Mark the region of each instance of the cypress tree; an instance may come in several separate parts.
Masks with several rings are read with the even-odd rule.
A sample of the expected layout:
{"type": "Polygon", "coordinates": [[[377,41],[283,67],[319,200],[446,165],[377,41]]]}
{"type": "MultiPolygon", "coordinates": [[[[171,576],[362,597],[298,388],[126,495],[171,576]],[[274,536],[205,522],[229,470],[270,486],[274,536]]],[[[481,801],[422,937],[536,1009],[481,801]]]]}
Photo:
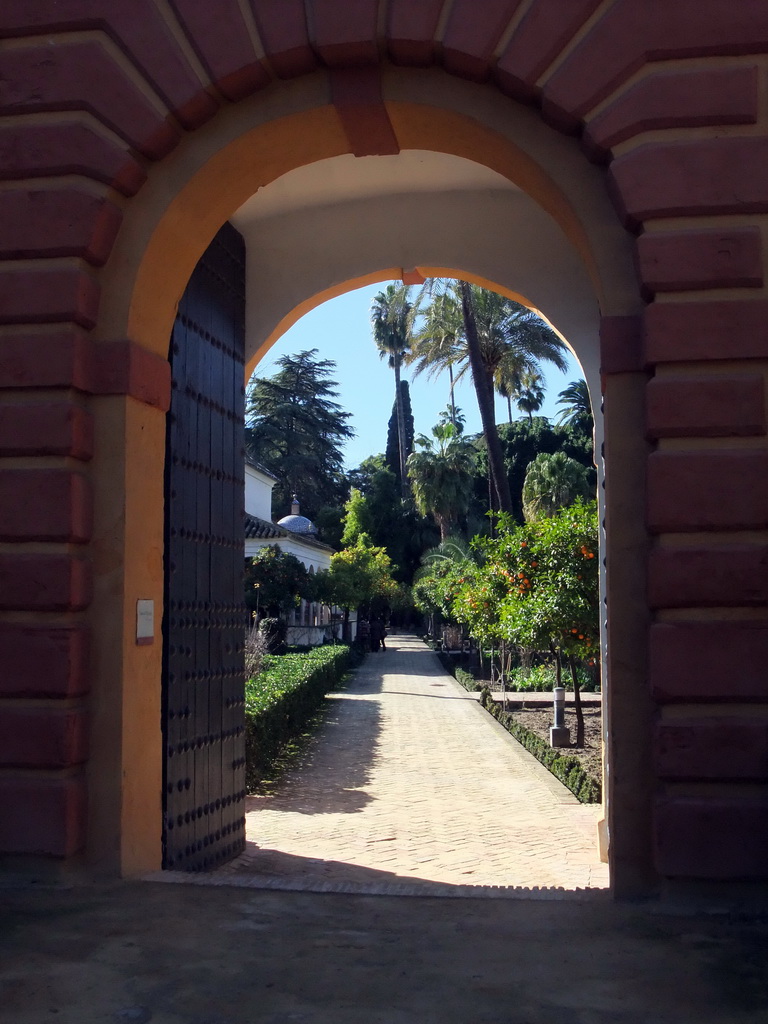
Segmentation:
{"type": "MultiPolygon", "coordinates": [[[[394,473],[399,486],[401,482],[397,418],[397,403],[395,400],[389,421],[385,457],[386,466],[394,473]]],[[[405,452],[403,461],[407,460],[413,449],[414,433],[414,423],[408,382],[401,379],[400,384],[405,426],[405,452]]]]}

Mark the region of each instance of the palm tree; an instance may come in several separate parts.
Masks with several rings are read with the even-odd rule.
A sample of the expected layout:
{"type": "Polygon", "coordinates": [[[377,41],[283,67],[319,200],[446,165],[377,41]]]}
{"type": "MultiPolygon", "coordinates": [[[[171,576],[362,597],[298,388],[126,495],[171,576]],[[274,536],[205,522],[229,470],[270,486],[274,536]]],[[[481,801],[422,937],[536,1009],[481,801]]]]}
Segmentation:
{"type": "Polygon", "coordinates": [[[462,280],[458,284],[461,301],[467,357],[476,394],[488,454],[490,473],[496,495],[498,506],[501,511],[512,513],[512,500],[495,419],[493,375],[492,363],[485,358],[492,349],[490,338],[486,337],[485,348],[481,343],[477,324],[472,286],[462,280]]]}
{"type": "Polygon", "coordinates": [[[425,551],[421,558],[421,567],[428,566],[436,563],[451,562],[456,563],[472,559],[472,551],[469,544],[464,540],[456,536],[450,536],[438,545],[425,551]]]}
{"type": "Polygon", "coordinates": [[[470,441],[462,436],[451,422],[433,427],[432,432],[433,440],[421,434],[415,441],[416,449],[408,458],[408,470],[413,486],[413,495],[418,511],[423,515],[432,514],[440,530],[441,543],[445,541],[461,515],[467,512],[474,469],[474,449],[470,441]]]}
{"type": "Polygon", "coordinates": [[[371,313],[371,318],[374,340],[379,350],[381,358],[387,358],[395,376],[395,399],[397,412],[399,459],[402,494],[404,500],[408,495],[408,482],[406,474],[405,440],[406,436],[401,386],[400,370],[403,359],[410,347],[415,309],[410,300],[410,287],[403,285],[389,284],[384,292],[380,292],[374,297],[371,313]]]}
{"type": "Polygon", "coordinates": [[[446,409],[440,412],[438,416],[438,423],[442,426],[451,423],[454,427],[458,435],[463,434],[466,423],[466,418],[461,408],[449,403],[446,409]]]}
{"type": "Polygon", "coordinates": [[[590,498],[590,487],[587,468],[561,452],[553,454],[540,453],[528,466],[522,492],[523,507],[525,518],[529,521],[541,516],[551,516],[562,508],[568,507],[579,497],[590,498]]]}
{"type": "Polygon", "coordinates": [[[557,404],[563,406],[559,414],[557,423],[568,425],[591,435],[593,427],[593,421],[590,397],[587,385],[585,380],[572,381],[559,395],[557,404]]]}
{"type": "Polygon", "coordinates": [[[528,415],[529,423],[532,424],[533,413],[539,410],[543,404],[545,395],[542,375],[534,372],[528,372],[521,375],[516,399],[516,403],[519,409],[528,415]]]}
{"type": "MultiPolygon", "coordinates": [[[[541,361],[550,361],[560,369],[568,367],[564,355],[565,345],[541,318],[528,308],[499,294],[462,281],[452,281],[438,303],[435,299],[424,315],[433,322],[431,335],[455,337],[458,343],[453,350],[449,366],[460,365],[457,381],[469,368],[476,393],[488,453],[491,477],[499,508],[511,512],[512,502],[495,420],[494,397],[496,382],[503,379],[509,381],[525,372],[537,372],[541,361]],[[436,325],[442,316],[446,322],[442,331],[436,325]]],[[[430,349],[423,352],[426,366],[432,361],[440,369],[446,368],[446,359],[442,355],[431,358],[430,349]]],[[[430,281],[425,287],[430,294],[434,284],[430,281]]]]}
{"type": "Polygon", "coordinates": [[[424,312],[420,330],[414,336],[410,352],[404,357],[407,365],[414,365],[414,378],[425,371],[430,379],[447,370],[449,375],[450,386],[449,401],[451,412],[451,422],[456,422],[456,412],[454,398],[454,367],[465,358],[462,342],[464,326],[460,305],[455,295],[446,290],[433,296],[432,301],[424,312]]]}
{"type": "Polygon", "coordinates": [[[508,415],[508,421],[512,424],[512,400],[518,398],[521,388],[521,379],[527,373],[533,372],[533,362],[515,350],[510,349],[503,357],[494,374],[494,383],[496,391],[507,401],[508,415]]]}

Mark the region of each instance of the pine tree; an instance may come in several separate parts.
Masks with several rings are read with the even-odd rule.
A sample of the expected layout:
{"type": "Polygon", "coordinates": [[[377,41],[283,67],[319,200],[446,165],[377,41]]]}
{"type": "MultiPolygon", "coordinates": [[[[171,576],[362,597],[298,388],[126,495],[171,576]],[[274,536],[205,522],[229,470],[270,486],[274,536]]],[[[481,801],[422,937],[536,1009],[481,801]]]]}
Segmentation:
{"type": "Polygon", "coordinates": [[[335,365],[333,361],[316,359],[317,349],[278,359],[279,371],[271,378],[254,378],[248,390],[246,413],[246,451],[250,458],[262,464],[279,478],[274,490],[273,508],[277,516],[288,514],[293,493],[299,497],[303,514],[312,519],[323,505],[342,504],[346,489],[343,471],[343,442],[355,434],[347,422],[350,417],[334,399],[337,395],[336,384],[330,377],[335,365]]]}

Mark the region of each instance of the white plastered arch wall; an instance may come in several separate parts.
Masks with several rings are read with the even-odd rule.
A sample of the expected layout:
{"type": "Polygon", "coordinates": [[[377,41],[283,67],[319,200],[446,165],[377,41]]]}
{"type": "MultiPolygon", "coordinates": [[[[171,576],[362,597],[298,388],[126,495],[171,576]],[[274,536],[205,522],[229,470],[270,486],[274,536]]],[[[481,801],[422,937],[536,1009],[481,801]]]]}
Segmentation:
{"type": "MultiPolygon", "coordinates": [[[[508,100],[491,88],[469,84],[441,73],[391,70],[383,75],[384,100],[401,150],[440,152],[484,165],[522,190],[401,194],[365,199],[368,245],[363,249],[359,229],[331,248],[332,224],[356,219],[355,200],[338,202],[282,211],[279,217],[263,218],[260,243],[249,245],[249,267],[264,270],[263,283],[248,292],[252,311],[261,297],[265,315],[250,320],[250,342],[254,355],[300,311],[363,280],[387,279],[393,269],[444,269],[517,293],[548,316],[574,347],[596,394],[599,315],[633,315],[640,305],[630,254],[631,239],[621,229],[606,192],[601,171],[588,163],[573,142],[544,125],[537,113],[508,100]],[[538,244],[526,254],[511,230],[521,222],[538,244]],[[461,209],[450,232],[442,228],[441,211],[461,209]]],[[[232,217],[252,194],[302,167],[322,174],[323,161],[347,157],[350,148],[331,99],[327,75],[317,74],[278,86],[229,108],[188,138],[152,172],[146,185],[128,207],[115,251],[102,276],[102,307],[95,337],[106,340],[124,338],[165,357],[175,310],[194,265],[221,224],[232,217]]],[[[96,487],[94,721],[109,722],[113,741],[96,743],[90,768],[92,812],[106,824],[89,840],[91,860],[108,860],[117,847],[119,868],[125,873],[159,866],[161,750],[159,727],[161,661],[159,648],[135,648],[130,639],[135,598],[151,596],[162,607],[162,475],[164,416],[131,400],[103,399],[97,412],[97,428],[123,436],[121,489],[96,487]],[[122,793],[118,808],[108,808],[112,780],[122,793]]],[[[640,409],[635,389],[616,435],[637,437],[640,409]]],[[[642,490],[643,466],[618,496],[623,507],[631,507],[642,490]]],[[[617,546],[638,556],[637,528],[617,546]]]]}

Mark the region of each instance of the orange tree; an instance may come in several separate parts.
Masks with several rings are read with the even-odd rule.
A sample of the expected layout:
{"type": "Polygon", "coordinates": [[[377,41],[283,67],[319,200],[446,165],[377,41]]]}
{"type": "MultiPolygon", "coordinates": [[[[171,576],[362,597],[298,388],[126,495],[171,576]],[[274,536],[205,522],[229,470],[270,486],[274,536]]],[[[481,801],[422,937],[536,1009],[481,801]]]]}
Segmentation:
{"type": "Polygon", "coordinates": [[[313,580],[302,562],[295,555],[282,551],[276,544],[260,548],[254,557],[246,560],[244,577],[246,606],[254,613],[258,610],[260,615],[278,616],[298,607],[302,598],[313,599],[314,593],[313,580]]]}
{"type": "MultiPolygon", "coordinates": [[[[578,658],[590,660],[599,656],[599,589],[598,522],[595,502],[578,501],[574,505],[517,527],[507,515],[500,515],[497,536],[478,541],[484,557],[483,571],[489,603],[486,609],[484,597],[477,613],[494,619],[499,635],[523,648],[550,651],[555,659],[557,682],[560,686],[563,660],[567,660],[573,681],[577,726],[576,746],[584,745],[584,726],[576,664],[578,658]],[[504,593],[498,597],[498,587],[502,581],[504,593]]],[[[479,588],[473,587],[472,598],[477,601],[479,588]]]]}
{"type": "Polygon", "coordinates": [[[392,575],[392,564],[384,548],[372,545],[367,534],[361,533],[354,544],[332,555],[330,569],[316,575],[316,587],[320,599],[331,605],[336,605],[344,609],[344,637],[348,636],[350,611],[377,598],[390,605],[400,599],[400,591],[392,575]]]}
{"type": "Polygon", "coordinates": [[[506,638],[501,628],[500,609],[508,590],[508,579],[504,566],[488,555],[487,538],[480,540],[476,538],[474,544],[476,548],[485,549],[482,564],[473,563],[461,582],[453,601],[453,613],[457,620],[466,624],[471,634],[482,647],[498,647],[506,638]]]}

